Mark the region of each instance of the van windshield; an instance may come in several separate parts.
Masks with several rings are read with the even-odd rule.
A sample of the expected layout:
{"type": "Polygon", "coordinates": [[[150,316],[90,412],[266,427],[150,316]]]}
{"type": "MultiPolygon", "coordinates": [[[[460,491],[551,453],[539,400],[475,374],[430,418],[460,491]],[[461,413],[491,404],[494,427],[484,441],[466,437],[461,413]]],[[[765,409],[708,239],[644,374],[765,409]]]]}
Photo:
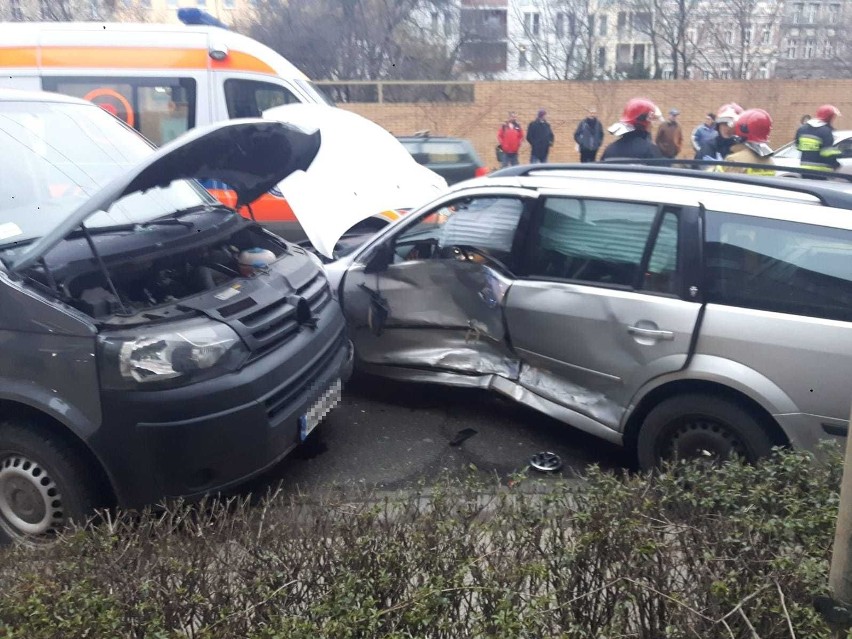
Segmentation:
{"type": "MultiPolygon", "coordinates": [[[[0,109],[0,245],[22,242],[40,237],[49,231],[109,182],[153,152],[153,148],[140,136],[100,108],[83,104],[22,101],[1,101],[0,109]]],[[[117,201],[106,211],[101,211],[88,218],[85,225],[91,228],[140,223],[191,207],[215,203],[214,199],[194,181],[181,180],[143,193],[134,193],[117,201]]]]}

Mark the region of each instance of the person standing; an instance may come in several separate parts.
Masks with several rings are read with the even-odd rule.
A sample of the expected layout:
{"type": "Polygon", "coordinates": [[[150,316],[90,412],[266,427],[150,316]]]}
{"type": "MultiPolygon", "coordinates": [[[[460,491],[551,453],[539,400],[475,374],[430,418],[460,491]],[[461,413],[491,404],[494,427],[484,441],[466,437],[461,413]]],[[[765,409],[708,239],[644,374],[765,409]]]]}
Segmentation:
{"type": "Polygon", "coordinates": [[[650,131],[652,123],[661,116],[659,110],[653,102],[644,98],[635,98],[627,101],[619,122],[610,127],[609,131],[621,137],[607,146],[601,158],[603,160],[619,158],[652,159],[662,157],[659,148],[650,140],[650,131]]]}
{"type": "Polygon", "coordinates": [[[817,109],[815,117],[807,121],[796,131],[796,147],[801,153],[801,168],[825,171],[833,171],[840,165],[838,159],[841,152],[834,144],[833,130],[833,122],[840,114],[839,108],[826,104],[817,109]]]}
{"type": "Polygon", "coordinates": [[[669,119],[659,126],[655,140],[657,146],[664,157],[669,158],[676,158],[682,148],[683,140],[683,134],[677,119],[680,113],[679,109],[673,108],[669,110],[669,119]]]}
{"type": "Polygon", "coordinates": [[[524,139],[524,132],[514,112],[509,112],[509,116],[506,122],[503,123],[497,135],[498,142],[502,150],[503,158],[501,165],[503,167],[518,165],[518,153],[521,145],[524,139]]]}
{"type": "Polygon", "coordinates": [[[718,134],[715,125],[715,114],[708,112],[703,123],[700,124],[693,129],[691,136],[692,145],[695,152],[699,151],[703,145],[715,138],[718,134]]]}
{"type": "Polygon", "coordinates": [[[694,156],[695,160],[722,160],[730,154],[731,147],[737,142],[734,131],[734,125],[738,117],[743,111],[742,107],[735,103],[728,103],[720,107],[716,113],[715,124],[717,135],[704,143],[694,156]]]}
{"type": "Polygon", "coordinates": [[[546,114],[546,109],[539,109],[536,119],[529,124],[527,131],[526,140],[531,145],[530,163],[546,163],[547,161],[550,147],[553,145],[555,137],[550,124],[545,118],[546,114]]]}
{"type": "Polygon", "coordinates": [[[766,165],[767,168],[726,166],[720,169],[724,172],[771,176],[775,175],[775,171],[768,167],[773,166],[775,162],[771,156],[773,151],[768,142],[772,126],[772,120],[768,112],[762,109],[748,109],[739,115],[734,126],[734,132],[737,142],[731,148],[731,153],[725,157],[725,162],[738,162],[752,164],[766,165]]]}
{"type": "Polygon", "coordinates": [[[586,163],[595,161],[598,150],[602,144],[604,135],[602,126],[596,115],[596,108],[590,108],[587,115],[578,125],[574,134],[574,139],[578,146],[580,154],[580,162],[586,163]]]}

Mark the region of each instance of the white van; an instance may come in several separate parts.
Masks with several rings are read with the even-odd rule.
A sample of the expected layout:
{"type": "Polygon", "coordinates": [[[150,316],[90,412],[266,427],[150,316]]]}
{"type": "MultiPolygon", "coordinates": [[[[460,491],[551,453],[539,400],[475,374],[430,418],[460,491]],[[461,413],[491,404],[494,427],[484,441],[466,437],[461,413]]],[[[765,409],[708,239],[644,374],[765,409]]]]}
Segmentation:
{"type": "MultiPolygon", "coordinates": [[[[271,49],[250,38],[215,26],[113,23],[0,23],[0,87],[51,91],[92,101],[131,125],[157,146],[164,144],[193,127],[232,118],[260,116],[266,108],[293,103],[327,103],[327,98],[295,66],[271,49]]],[[[289,205],[273,192],[262,197],[251,208],[256,220],[286,236],[298,227],[289,205]]],[[[211,191],[228,204],[231,193],[211,191]]]]}

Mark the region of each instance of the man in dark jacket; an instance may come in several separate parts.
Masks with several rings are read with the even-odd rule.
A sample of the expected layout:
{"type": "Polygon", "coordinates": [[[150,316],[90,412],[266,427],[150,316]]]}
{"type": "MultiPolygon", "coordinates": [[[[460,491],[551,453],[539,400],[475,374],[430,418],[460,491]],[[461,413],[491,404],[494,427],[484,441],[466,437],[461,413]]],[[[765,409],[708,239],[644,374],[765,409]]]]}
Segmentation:
{"type": "Polygon", "coordinates": [[[589,162],[594,162],[598,151],[603,141],[603,128],[596,116],[596,110],[592,107],[588,112],[588,116],[581,121],[577,127],[574,134],[574,139],[578,146],[580,154],[580,161],[584,163],[589,162]]]}
{"type": "Polygon", "coordinates": [[[546,163],[548,158],[549,150],[553,143],[555,138],[550,124],[545,119],[546,113],[546,109],[540,109],[537,114],[537,118],[529,124],[527,131],[526,140],[531,145],[530,163],[546,163]]]}
{"type": "Polygon", "coordinates": [[[661,116],[659,110],[652,101],[642,98],[631,99],[626,105],[620,120],[608,130],[615,135],[620,135],[619,139],[607,146],[601,158],[603,160],[619,158],[632,159],[651,159],[663,157],[660,150],[650,139],[650,129],[653,122],[661,116]]]}
{"type": "Polygon", "coordinates": [[[841,152],[834,144],[833,129],[833,123],[835,118],[841,114],[834,105],[823,105],[816,112],[816,117],[807,121],[796,132],[796,147],[801,153],[800,168],[825,171],[833,171],[840,165],[838,159],[841,152]]]}

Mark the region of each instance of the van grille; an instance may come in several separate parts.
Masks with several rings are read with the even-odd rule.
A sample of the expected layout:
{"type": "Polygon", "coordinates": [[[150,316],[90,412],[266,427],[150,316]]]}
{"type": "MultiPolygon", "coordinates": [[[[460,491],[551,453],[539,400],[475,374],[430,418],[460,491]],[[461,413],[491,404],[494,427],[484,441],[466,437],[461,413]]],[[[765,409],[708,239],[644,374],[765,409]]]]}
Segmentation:
{"type": "Polygon", "coordinates": [[[272,421],[284,409],[292,405],[294,400],[316,385],[317,380],[322,374],[337,354],[342,346],[345,339],[343,332],[299,375],[295,383],[283,386],[270,395],[264,402],[267,416],[272,421]]]}

